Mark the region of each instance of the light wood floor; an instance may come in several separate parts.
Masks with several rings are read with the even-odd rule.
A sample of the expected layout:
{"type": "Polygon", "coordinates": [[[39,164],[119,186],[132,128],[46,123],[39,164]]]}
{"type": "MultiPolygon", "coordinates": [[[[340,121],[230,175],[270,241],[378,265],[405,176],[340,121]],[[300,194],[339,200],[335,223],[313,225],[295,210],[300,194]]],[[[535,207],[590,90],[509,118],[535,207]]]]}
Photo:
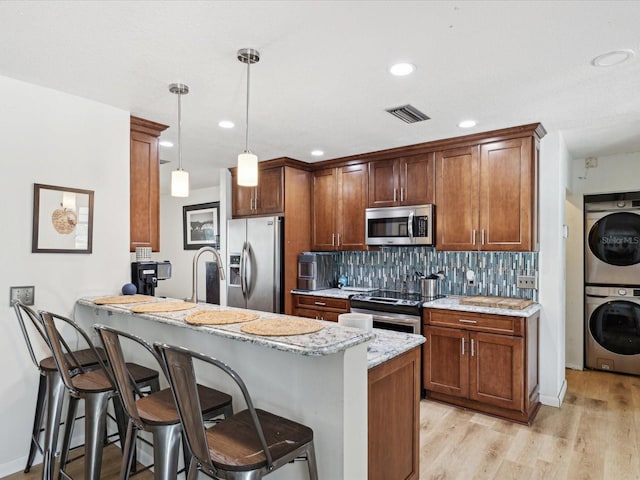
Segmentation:
{"type": "MultiPolygon", "coordinates": [[[[525,480],[529,479],[560,480],[640,480],[640,377],[613,374],[603,372],[566,370],[568,389],[562,408],[542,406],[532,426],[524,426],[429,401],[421,401],[421,480],[464,480],[468,479],[525,480]]],[[[120,450],[112,446],[105,453],[102,476],[106,480],[117,480],[120,461],[120,450]]],[[[6,480],[39,480],[42,468],[38,465],[28,474],[19,473],[8,476],[6,480]]],[[[76,461],[68,470],[75,479],[82,479],[82,461],[76,461]]],[[[133,478],[143,480],[154,478],[148,471],[133,478]]]]}

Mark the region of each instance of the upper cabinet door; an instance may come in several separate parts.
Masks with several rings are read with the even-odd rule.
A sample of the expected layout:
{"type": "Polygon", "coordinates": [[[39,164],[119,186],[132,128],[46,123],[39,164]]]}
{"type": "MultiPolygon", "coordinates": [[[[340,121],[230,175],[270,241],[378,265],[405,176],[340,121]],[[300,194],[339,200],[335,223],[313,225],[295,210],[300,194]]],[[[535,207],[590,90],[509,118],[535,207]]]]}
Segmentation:
{"type": "Polygon", "coordinates": [[[382,207],[408,205],[417,205],[430,204],[434,202],[435,167],[434,154],[429,153],[387,160],[382,160],[369,163],[368,187],[369,191],[368,200],[368,207],[382,207]]]}
{"type": "Polygon", "coordinates": [[[232,217],[249,216],[254,214],[254,202],[256,195],[256,188],[237,185],[237,177],[233,176],[232,179],[233,184],[232,189],[232,217]]]}
{"type": "Polygon", "coordinates": [[[283,213],[283,203],[284,181],[283,167],[264,169],[259,172],[259,181],[257,198],[256,202],[258,212],[263,215],[283,213]]]}
{"type": "Polygon", "coordinates": [[[337,205],[337,191],[336,168],[330,168],[313,172],[312,183],[312,235],[311,242],[313,250],[323,251],[336,249],[336,239],[335,224],[337,205]]]}
{"type": "Polygon", "coordinates": [[[400,171],[398,164],[395,159],[372,162],[368,165],[369,186],[368,207],[381,207],[394,206],[398,204],[400,183],[399,181],[400,171]]]}
{"type": "Polygon", "coordinates": [[[478,246],[478,193],[479,189],[478,180],[478,146],[471,146],[436,153],[436,239],[436,245],[438,250],[476,250],[478,246]]]}
{"type": "Polygon", "coordinates": [[[534,249],[533,229],[535,210],[535,160],[532,156],[532,139],[528,137],[485,144],[480,146],[480,203],[479,217],[481,249],[493,251],[530,251],[534,249]]]}
{"type": "Polygon", "coordinates": [[[401,180],[400,199],[402,205],[417,205],[430,204],[434,203],[435,175],[435,166],[434,153],[430,153],[412,156],[401,159],[400,164],[400,176],[401,180]]]}
{"type": "Polygon", "coordinates": [[[366,164],[338,167],[338,211],[336,223],[336,246],[341,250],[361,250],[366,249],[365,238],[365,211],[367,200],[367,190],[368,170],[366,164]]]}

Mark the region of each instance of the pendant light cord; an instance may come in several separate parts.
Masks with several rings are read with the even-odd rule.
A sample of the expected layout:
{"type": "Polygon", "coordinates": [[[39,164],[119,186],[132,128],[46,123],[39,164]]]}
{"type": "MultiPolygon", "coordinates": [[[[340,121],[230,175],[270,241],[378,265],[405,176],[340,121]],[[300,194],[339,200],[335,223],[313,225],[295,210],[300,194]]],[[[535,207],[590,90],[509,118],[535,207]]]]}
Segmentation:
{"type": "Polygon", "coordinates": [[[246,106],[245,139],[245,152],[249,152],[248,146],[249,130],[249,113],[250,91],[250,67],[251,61],[247,61],[247,85],[246,102],[246,106]]]}
{"type": "Polygon", "coordinates": [[[182,153],[181,130],[181,98],[182,94],[179,90],[178,95],[178,151],[179,161],[178,170],[182,171],[182,153]]]}

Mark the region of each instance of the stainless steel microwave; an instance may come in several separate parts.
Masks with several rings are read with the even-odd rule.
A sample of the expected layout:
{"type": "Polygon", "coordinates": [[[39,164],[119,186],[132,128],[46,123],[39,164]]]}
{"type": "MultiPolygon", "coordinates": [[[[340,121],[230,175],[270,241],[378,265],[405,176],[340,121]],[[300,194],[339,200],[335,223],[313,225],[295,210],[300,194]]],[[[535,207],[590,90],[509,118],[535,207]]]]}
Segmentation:
{"type": "Polygon", "coordinates": [[[366,245],[432,245],[435,239],[433,230],[434,220],[434,205],[428,205],[393,207],[371,208],[366,209],[366,245]]]}

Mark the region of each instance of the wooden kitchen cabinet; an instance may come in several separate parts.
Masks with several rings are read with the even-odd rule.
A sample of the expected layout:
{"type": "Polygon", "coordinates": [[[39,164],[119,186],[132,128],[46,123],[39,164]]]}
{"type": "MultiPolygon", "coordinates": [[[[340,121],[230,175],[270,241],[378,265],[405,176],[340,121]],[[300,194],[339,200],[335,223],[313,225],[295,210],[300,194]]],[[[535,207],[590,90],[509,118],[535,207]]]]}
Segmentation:
{"type": "Polygon", "coordinates": [[[525,251],[535,251],[538,247],[538,200],[537,196],[538,174],[539,138],[535,135],[544,134],[536,132],[527,136],[471,145],[436,152],[437,249],[444,250],[525,251]]]}
{"type": "Polygon", "coordinates": [[[160,250],[159,217],[159,167],[158,138],[168,126],[132,116],[130,120],[130,251],[134,252],[136,247],[151,247],[155,253],[160,250]]]}
{"type": "Polygon", "coordinates": [[[531,423],[539,407],[538,352],[538,313],[527,318],[430,309],[424,311],[424,335],[426,339],[423,349],[423,384],[429,398],[484,412],[523,423],[531,423]]]}
{"type": "Polygon", "coordinates": [[[430,204],[434,203],[435,179],[435,166],[434,153],[429,153],[373,162],[369,162],[368,169],[368,180],[369,184],[368,207],[380,207],[430,204]]]}
{"type": "Polygon", "coordinates": [[[294,303],[293,315],[310,318],[337,322],[339,314],[350,312],[350,303],[348,299],[342,299],[330,297],[325,297],[313,295],[293,294],[293,305],[294,303]]]}
{"type": "Polygon", "coordinates": [[[370,369],[368,375],[368,480],[387,480],[392,479],[417,480],[419,476],[420,443],[419,438],[420,416],[420,348],[414,348],[408,352],[370,369]]]}
{"type": "Polygon", "coordinates": [[[232,215],[234,218],[255,216],[274,215],[283,213],[284,173],[284,167],[277,167],[273,168],[259,168],[258,179],[258,185],[255,187],[246,187],[237,185],[236,171],[232,170],[232,215]]]}
{"type": "Polygon", "coordinates": [[[322,251],[341,250],[366,250],[365,237],[365,212],[367,197],[367,164],[357,164],[325,169],[313,172],[312,181],[312,250],[322,251]]]}

